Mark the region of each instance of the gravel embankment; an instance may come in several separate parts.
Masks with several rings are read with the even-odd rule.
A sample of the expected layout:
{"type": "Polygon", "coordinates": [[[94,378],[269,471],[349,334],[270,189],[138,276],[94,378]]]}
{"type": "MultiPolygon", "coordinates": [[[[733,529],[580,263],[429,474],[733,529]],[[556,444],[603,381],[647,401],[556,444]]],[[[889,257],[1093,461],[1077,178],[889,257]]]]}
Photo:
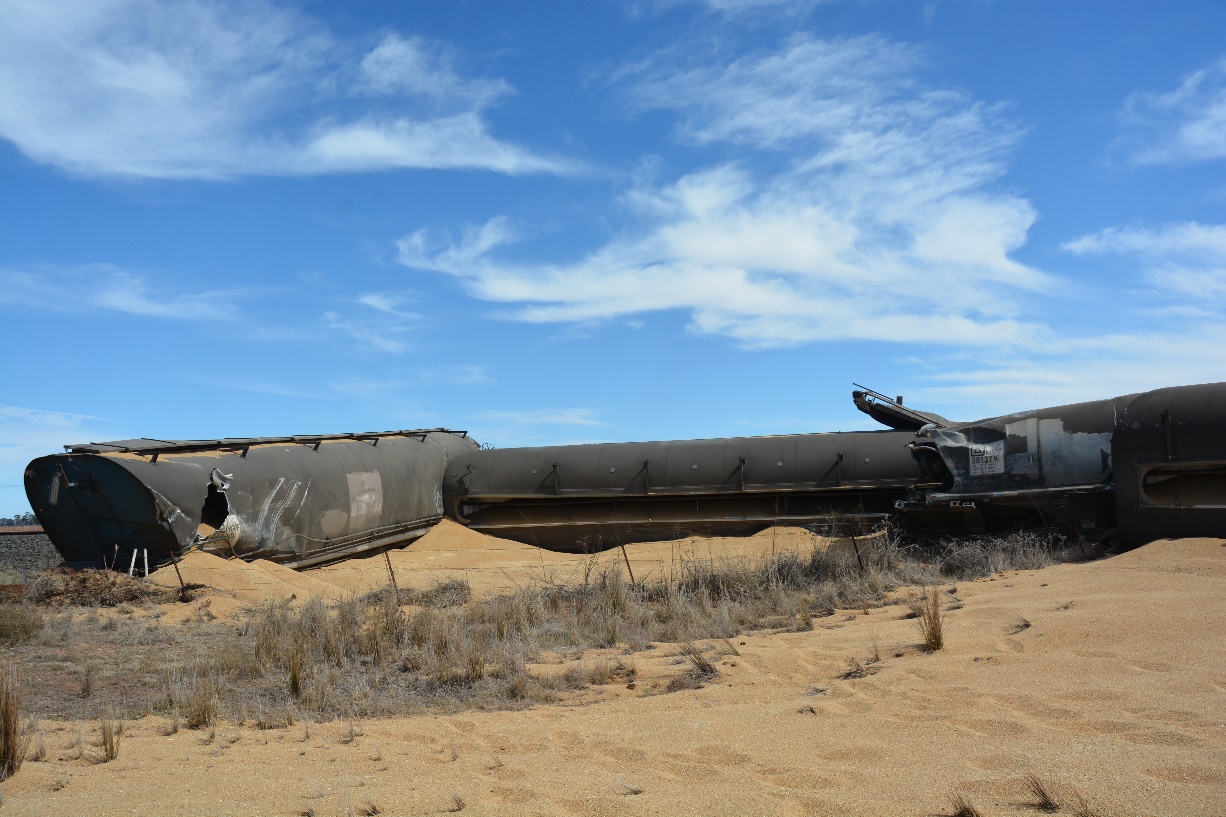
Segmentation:
{"type": "Polygon", "coordinates": [[[21,583],[25,583],[29,577],[48,568],[58,565],[63,560],[51,543],[46,534],[41,533],[12,534],[0,534],[0,583],[13,583],[14,578],[21,583]]]}

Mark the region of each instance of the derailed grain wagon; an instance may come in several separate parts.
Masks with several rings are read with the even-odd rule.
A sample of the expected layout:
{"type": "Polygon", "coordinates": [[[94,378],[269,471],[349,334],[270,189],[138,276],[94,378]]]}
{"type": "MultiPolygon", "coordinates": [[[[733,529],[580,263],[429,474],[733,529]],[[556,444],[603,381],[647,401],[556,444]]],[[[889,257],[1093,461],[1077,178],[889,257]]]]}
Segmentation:
{"type": "Polygon", "coordinates": [[[37,458],[26,469],[24,487],[43,528],[69,564],[84,566],[110,565],[141,554],[157,564],[191,546],[248,559],[264,558],[294,567],[307,567],[403,544],[425,532],[443,517],[441,478],[450,460],[478,448],[465,433],[434,429],[356,434],[192,441],[134,440],[66,446],[67,453],[37,458]]]}
{"type": "Polygon", "coordinates": [[[295,567],[307,567],[404,545],[446,516],[483,532],[559,551],[594,552],[630,543],[687,536],[750,534],[776,523],[856,530],[891,517],[907,531],[947,536],[1011,530],[1032,525],[1061,525],[1083,539],[1115,539],[1128,548],[1164,536],[1226,536],[1226,383],[1171,388],[960,423],[922,411],[862,387],[852,394],[858,408],[894,430],[675,441],[484,449],[464,433],[439,429],[356,434],[169,442],[148,439],[66,446],[67,453],[34,459],[25,472],[27,496],[46,532],[67,562],[83,566],[121,563],[142,552],[155,564],[191,546],[246,559],[265,558],[295,567]]]}
{"type": "Polygon", "coordinates": [[[906,432],[875,431],[657,442],[619,443],[480,450],[454,460],[446,472],[444,494],[448,516],[485,533],[559,551],[594,552],[634,542],[673,539],[691,535],[746,535],[776,524],[844,527],[884,520],[917,479],[918,469],[906,445],[914,436],[906,432]]]}

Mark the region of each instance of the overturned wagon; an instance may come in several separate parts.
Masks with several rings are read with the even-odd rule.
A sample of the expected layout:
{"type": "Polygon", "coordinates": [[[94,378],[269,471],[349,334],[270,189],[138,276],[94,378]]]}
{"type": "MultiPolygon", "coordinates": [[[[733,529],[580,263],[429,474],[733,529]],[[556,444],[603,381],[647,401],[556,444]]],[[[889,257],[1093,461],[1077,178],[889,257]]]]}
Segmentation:
{"type": "Polygon", "coordinates": [[[1008,530],[1035,524],[1060,525],[1085,538],[1115,537],[1127,547],[1165,536],[1226,536],[1226,382],[1174,388],[957,423],[863,388],[853,393],[858,408],[894,430],[504,449],[481,449],[466,433],[439,429],[358,434],[174,442],[139,440],[67,446],[67,453],[35,459],[26,470],[26,492],[39,520],[66,562],[83,565],[107,564],[143,551],[155,563],[193,545],[245,559],[264,558],[301,568],[405,544],[446,515],[477,530],[559,551],[592,552],[628,543],[698,534],[747,534],[774,524],[838,524],[891,517],[908,530],[946,535],[1008,530]]]}
{"type": "Polygon", "coordinates": [[[300,568],[404,543],[424,533],[442,517],[441,479],[449,461],[478,447],[465,433],[434,429],[356,434],[171,442],[145,439],[66,446],[67,453],[34,459],[24,474],[27,494],[43,527],[67,562],[87,567],[144,554],[158,563],[192,545],[247,559],[263,558],[300,568]]]}
{"type": "Polygon", "coordinates": [[[875,431],[657,442],[573,445],[477,451],[456,459],[449,467],[443,484],[447,515],[466,525],[486,533],[558,551],[593,552],[632,542],[673,539],[689,535],[749,535],[773,524],[841,526],[852,522],[884,519],[917,478],[917,466],[905,444],[914,436],[905,432],[875,431]]]}

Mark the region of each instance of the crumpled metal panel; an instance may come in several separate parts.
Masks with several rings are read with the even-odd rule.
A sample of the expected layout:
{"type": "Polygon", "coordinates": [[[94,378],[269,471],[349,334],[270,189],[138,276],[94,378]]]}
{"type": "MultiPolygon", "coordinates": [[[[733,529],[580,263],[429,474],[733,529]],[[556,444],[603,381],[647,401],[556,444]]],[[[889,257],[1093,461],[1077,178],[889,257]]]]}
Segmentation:
{"type": "Polygon", "coordinates": [[[953,481],[939,493],[977,494],[995,491],[1010,491],[1087,486],[1109,482],[1111,475],[1111,440],[1114,423],[1114,400],[1101,400],[1008,415],[947,428],[927,428],[919,432],[913,447],[935,449],[953,481]]]}

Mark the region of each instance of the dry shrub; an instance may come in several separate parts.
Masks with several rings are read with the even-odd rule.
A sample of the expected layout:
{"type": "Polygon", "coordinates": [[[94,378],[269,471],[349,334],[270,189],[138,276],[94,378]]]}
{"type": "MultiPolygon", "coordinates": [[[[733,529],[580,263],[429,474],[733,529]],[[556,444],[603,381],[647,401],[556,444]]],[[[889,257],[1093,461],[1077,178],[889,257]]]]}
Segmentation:
{"type": "Polygon", "coordinates": [[[0,782],[17,773],[25,758],[31,735],[29,731],[21,729],[20,716],[21,700],[17,668],[11,661],[0,671],[0,782]]]}
{"type": "Polygon", "coordinates": [[[862,678],[866,677],[877,672],[880,668],[867,665],[854,656],[848,656],[845,670],[837,677],[842,680],[848,680],[862,678]]]}
{"type": "Polygon", "coordinates": [[[936,651],[942,649],[944,643],[943,634],[943,615],[940,594],[936,587],[931,587],[925,596],[921,597],[917,605],[918,616],[916,621],[924,647],[930,651],[936,651]]]}
{"type": "Polygon", "coordinates": [[[1057,528],[1041,528],[996,535],[961,539],[940,544],[936,553],[940,571],[943,576],[961,579],[977,578],[1011,570],[1037,569],[1058,561],[1077,560],[1083,557],[1080,547],[1066,548],[1065,534],[1057,528]]]}
{"type": "Polygon", "coordinates": [[[57,568],[40,573],[26,587],[26,598],[36,604],[51,606],[114,607],[135,602],[167,603],[178,598],[178,590],[168,589],[122,573],[92,569],[77,571],[66,568],[57,568]]]}
{"type": "Polygon", "coordinates": [[[472,593],[469,583],[464,579],[453,579],[435,583],[429,590],[421,591],[410,588],[403,588],[398,591],[397,598],[399,605],[412,605],[426,607],[444,608],[464,605],[471,599],[472,593]]]}
{"type": "Polygon", "coordinates": [[[43,629],[44,623],[42,617],[37,611],[30,609],[27,605],[0,603],[0,645],[11,646],[28,640],[39,633],[43,629]]]}

